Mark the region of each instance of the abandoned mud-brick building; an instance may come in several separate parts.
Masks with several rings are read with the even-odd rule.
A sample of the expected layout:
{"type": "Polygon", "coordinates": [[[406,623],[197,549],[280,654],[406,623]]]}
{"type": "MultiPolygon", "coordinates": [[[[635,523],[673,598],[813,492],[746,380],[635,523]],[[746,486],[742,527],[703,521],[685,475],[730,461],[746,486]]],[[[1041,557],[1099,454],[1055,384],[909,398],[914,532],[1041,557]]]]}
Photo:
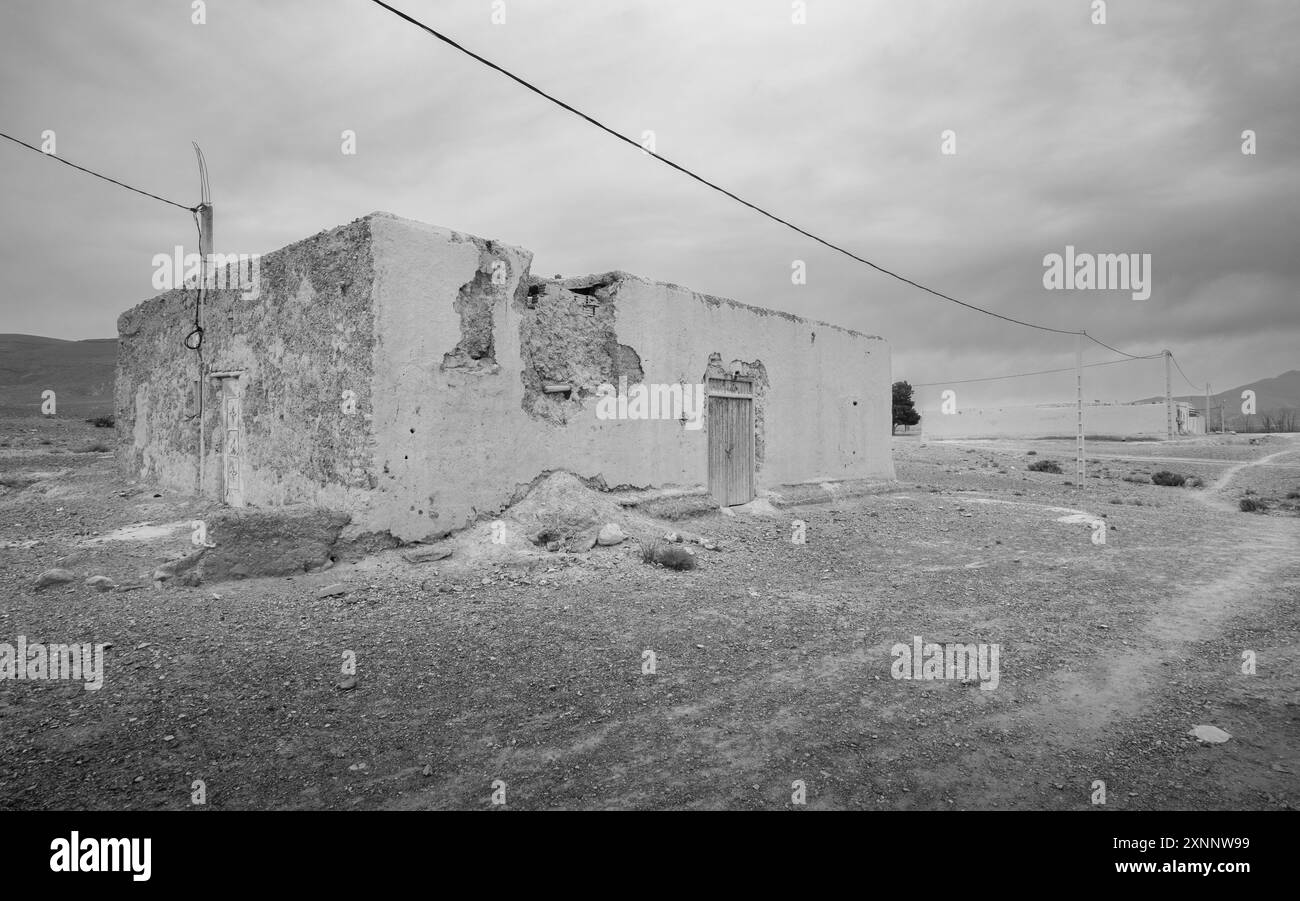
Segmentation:
{"type": "Polygon", "coordinates": [[[237,289],[209,290],[204,301],[201,356],[181,345],[195,317],[195,291],[175,291],[150,299],[121,316],[116,401],[121,460],[131,476],[223,500],[234,506],[314,505],[349,513],[354,526],[410,540],[440,536],[501,510],[542,474],[561,469],[607,487],[706,488],[724,505],[743,503],[764,489],[810,481],[892,478],[889,346],[880,338],[623,274],[552,280],[529,276],[530,252],[378,212],[260,258],[257,295],[237,289]]]}

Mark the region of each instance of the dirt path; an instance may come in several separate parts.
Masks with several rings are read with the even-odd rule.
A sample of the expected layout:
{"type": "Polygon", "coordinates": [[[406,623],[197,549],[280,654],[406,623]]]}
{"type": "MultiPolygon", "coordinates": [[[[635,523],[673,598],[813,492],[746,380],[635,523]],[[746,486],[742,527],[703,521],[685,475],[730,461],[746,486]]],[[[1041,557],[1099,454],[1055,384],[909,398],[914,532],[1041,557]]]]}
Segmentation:
{"type": "Polygon", "coordinates": [[[1204,495],[1197,495],[1201,499],[1209,501],[1219,501],[1223,492],[1227,489],[1229,483],[1244,471],[1255,467],[1277,465],[1273,461],[1286,456],[1300,454],[1300,448],[1291,447],[1267,455],[1257,460],[1251,461],[1244,461],[1233,465],[1223,472],[1213,484],[1208,486],[1209,490],[1204,495]]]}
{"type": "MultiPolygon", "coordinates": [[[[1192,646],[1220,635],[1226,624],[1293,597],[1300,554],[1300,524],[1296,520],[1241,514],[1221,496],[1235,477],[1256,466],[1267,466],[1282,457],[1300,453],[1300,449],[1289,448],[1256,460],[1233,464],[1208,491],[1192,494],[1222,517],[1214,542],[1199,552],[1217,564],[1218,575],[1177,594],[1151,614],[1143,628],[1126,640],[1127,650],[1107,655],[1076,671],[1065,666],[1056,674],[1054,690],[1014,713],[991,716],[987,723],[1024,730],[1043,738],[1057,748],[1112,747],[1130,730],[1157,724],[1152,708],[1164,686],[1184,675],[1185,657],[1192,646]]],[[[1240,677],[1235,654],[1222,669],[1222,680],[1240,677]]]]}

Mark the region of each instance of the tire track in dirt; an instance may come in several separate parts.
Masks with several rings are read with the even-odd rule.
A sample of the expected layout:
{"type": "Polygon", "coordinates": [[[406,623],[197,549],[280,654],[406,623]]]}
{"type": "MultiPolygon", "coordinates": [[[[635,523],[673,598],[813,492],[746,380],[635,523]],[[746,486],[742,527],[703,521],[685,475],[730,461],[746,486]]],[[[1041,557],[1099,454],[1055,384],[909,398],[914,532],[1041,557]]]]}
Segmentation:
{"type": "Polygon", "coordinates": [[[1227,513],[1218,540],[1200,554],[1220,566],[1222,574],[1170,599],[1151,616],[1131,649],[1119,654],[1112,653],[1085,671],[1062,671],[1056,675],[1057,690],[1029,707],[989,718],[986,723],[1030,729],[1046,741],[1076,747],[1092,734],[1100,741],[1106,729],[1142,713],[1157,685],[1161,661],[1176,654],[1182,647],[1209,638],[1230,619],[1270,605],[1285,595],[1287,579],[1282,571],[1296,568],[1300,557],[1300,524],[1294,520],[1241,515],[1219,495],[1234,477],[1253,466],[1269,464],[1277,458],[1300,451],[1292,448],[1231,466],[1208,491],[1192,495],[1217,512],[1227,513]]]}

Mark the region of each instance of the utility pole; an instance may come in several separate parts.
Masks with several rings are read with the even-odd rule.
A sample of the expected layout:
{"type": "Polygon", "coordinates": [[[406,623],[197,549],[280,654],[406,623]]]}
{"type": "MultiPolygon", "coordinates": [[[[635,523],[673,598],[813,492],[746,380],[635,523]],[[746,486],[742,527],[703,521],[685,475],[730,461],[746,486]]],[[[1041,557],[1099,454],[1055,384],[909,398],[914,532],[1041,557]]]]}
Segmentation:
{"type": "Polygon", "coordinates": [[[1206,421],[1205,434],[1208,436],[1211,430],[1209,421],[1210,413],[1210,398],[1211,388],[1210,383],[1206,383],[1205,393],[1206,397],[1206,421]]]}
{"type": "Polygon", "coordinates": [[[196,353],[197,378],[195,382],[197,397],[198,451],[197,469],[198,493],[200,497],[204,495],[206,446],[205,417],[206,371],[201,349],[202,345],[202,297],[207,285],[208,270],[213,252],[213,222],[214,214],[205,159],[197,142],[192,142],[196,155],[200,179],[200,203],[194,211],[199,223],[200,282],[195,295],[195,322],[198,329],[196,353]]]}
{"type": "Polygon", "coordinates": [[[1166,434],[1167,440],[1172,440],[1174,436],[1174,414],[1171,387],[1171,353],[1167,348],[1164,352],[1165,362],[1165,386],[1166,422],[1166,434]]]}
{"type": "Polygon", "coordinates": [[[1085,472],[1084,445],[1083,398],[1082,383],[1082,341],[1086,332],[1082,331],[1076,334],[1076,427],[1076,476],[1078,480],[1079,487],[1084,487],[1085,472]]]}

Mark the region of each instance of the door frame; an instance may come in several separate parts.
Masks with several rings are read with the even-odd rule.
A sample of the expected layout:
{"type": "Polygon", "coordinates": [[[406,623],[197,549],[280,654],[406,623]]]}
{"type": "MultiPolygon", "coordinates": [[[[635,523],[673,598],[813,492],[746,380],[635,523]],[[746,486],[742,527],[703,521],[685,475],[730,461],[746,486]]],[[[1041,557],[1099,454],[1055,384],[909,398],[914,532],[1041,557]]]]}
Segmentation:
{"type": "Polygon", "coordinates": [[[706,410],[709,405],[708,398],[717,397],[747,401],[749,438],[748,443],[749,451],[746,463],[748,471],[749,496],[746,500],[731,504],[724,504],[715,489],[714,474],[708,464],[712,442],[714,424],[710,416],[707,428],[709,436],[706,445],[706,467],[709,493],[722,506],[737,506],[752,501],[756,495],[756,470],[757,421],[755,405],[754,379],[749,377],[714,377],[706,377],[706,410]],[[714,390],[725,385],[726,390],[714,390]]]}
{"type": "Polygon", "coordinates": [[[244,370],[209,372],[209,377],[217,389],[219,401],[219,422],[222,434],[221,475],[218,486],[221,502],[232,507],[246,507],[243,486],[244,462],[246,446],[246,432],[243,421],[244,370]],[[229,452],[230,444],[229,434],[233,431],[237,433],[239,445],[233,458],[235,469],[235,482],[233,486],[230,478],[232,458],[229,452]],[[230,427],[228,416],[228,401],[232,397],[236,402],[238,421],[234,430],[230,427]]]}

